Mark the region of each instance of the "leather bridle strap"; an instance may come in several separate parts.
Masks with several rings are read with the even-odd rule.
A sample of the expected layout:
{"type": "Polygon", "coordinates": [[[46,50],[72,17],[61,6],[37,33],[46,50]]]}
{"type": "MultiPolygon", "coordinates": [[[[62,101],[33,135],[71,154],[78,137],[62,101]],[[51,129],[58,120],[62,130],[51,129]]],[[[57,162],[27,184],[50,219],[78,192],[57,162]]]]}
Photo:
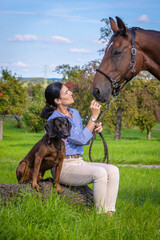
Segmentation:
{"type": "Polygon", "coordinates": [[[129,66],[126,71],[121,77],[120,79],[116,80],[113,79],[108,75],[99,69],[96,69],[96,71],[100,73],[106,77],[111,83],[113,89],[112,94],[113,96],[117,96],[119,93],[130,80],[124,80],[123,82],[123,80],[127,74],[130,70],[131,69],[132,69],[132,73],[135,73],[135,69],[134,68],[136,63],[135,62],[136,49],[135,48],[135,29],[134,27],[130,29],[129,29],[131,33],[131,42],[132,46],[131,53],[131,60],[129,66]],[[124,83],[121,87],[121,82],[122,84],[124,81],[124,83]]]}

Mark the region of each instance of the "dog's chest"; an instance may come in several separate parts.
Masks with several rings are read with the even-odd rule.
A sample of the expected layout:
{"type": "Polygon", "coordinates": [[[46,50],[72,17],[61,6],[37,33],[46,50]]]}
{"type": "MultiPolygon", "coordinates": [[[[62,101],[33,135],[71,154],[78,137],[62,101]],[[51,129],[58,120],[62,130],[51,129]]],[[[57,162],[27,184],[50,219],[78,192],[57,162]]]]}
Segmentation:
{"type": "Polygon", "coordinates": [[[49,151],[47,155],[44,159],[46,163],[49,166],[47,167],[52,167],[57,165],[60,161],[64,159],[65,155],[65,147],[62,141],[62,144],[59,145],[57,149],[57,145],[56,147],[55,144],[54,144],[49,147],[49,151]]]}

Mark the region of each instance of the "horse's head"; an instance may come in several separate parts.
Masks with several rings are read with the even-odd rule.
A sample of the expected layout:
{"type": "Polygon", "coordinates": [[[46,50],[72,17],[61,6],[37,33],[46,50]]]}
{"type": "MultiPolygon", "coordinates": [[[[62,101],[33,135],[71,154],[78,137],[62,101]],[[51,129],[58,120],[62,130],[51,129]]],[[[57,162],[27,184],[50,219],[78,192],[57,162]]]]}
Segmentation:
{"type": "Polygon", "coordinates": [[[134,77],[137,73],[137,64],[135,67],[135,61],[131,61],[132,38],[130,30],[128,29],[120,18],[116,17],[117,21],[117,25],[116,23],[112,18],[108,18],[110,19],[111,30],[112,29],[114,33],[111,38],[109,42],[105,51],[105,54],[98,70],[96,74],[95,75],[93,82],[93,94],[95,98],[99,101],[103,102],[107,102],[109,99],[114,89],[114,83],[118,81],[118,85],[122,83],[124,80],[128,80],[128,81],[134,77]],[[131,69],[134,64],[134,70],[133,68],[131,72],[131,69]],[[134,72],[136,70],[136,74],[134,72]]]}

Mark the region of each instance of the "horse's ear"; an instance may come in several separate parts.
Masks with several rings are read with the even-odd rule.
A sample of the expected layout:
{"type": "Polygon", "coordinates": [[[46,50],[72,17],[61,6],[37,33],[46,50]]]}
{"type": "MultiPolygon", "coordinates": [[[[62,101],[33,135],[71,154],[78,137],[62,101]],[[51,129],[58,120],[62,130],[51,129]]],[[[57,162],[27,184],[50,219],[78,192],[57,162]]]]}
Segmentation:
{"type": "Polygon", "coordinates": [[[123,21],[118,17],[116,17],[117,21],[117,23],[119,30],[122,35],[122,36],[126,36],[126,33],[127,29],[123,21]]]}
{"type": "Polygon", "coordinates": [[[111,28],[114,33],[118,31],[119,30],[117,25],[115,21],[110,17],[109,16],[110,24],[111,28]]]}

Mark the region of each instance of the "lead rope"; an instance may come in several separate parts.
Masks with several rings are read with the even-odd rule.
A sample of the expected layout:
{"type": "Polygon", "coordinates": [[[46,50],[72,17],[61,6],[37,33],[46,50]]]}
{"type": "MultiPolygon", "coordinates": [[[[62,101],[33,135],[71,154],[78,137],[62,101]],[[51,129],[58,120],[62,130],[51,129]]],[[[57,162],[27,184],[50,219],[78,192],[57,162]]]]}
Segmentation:
{"type": "MultiPolygon", "coordinates": [[[[103,142],[104,150],[104,158],[102,162],[104,163],[106,160],[107,157],[107,165],[109,162],[109,157],[107,144],[105,139],[102,133],[98,133],[100,136],[103,142]]],[[[101,120],[104,116],[111,106],[112,102],[116,100],[118,96],[114,97],[113,96],[111,101],[107,106],[105,110],[100,116],[98,122],[99,124],[101,120]]],[[[92,163],[93,161],[91,157],[91,152],[93,143],[96,138],[96,132],[93,133],[93,138],[92,138],[89,150],[89,158],[92,163]]]]}

